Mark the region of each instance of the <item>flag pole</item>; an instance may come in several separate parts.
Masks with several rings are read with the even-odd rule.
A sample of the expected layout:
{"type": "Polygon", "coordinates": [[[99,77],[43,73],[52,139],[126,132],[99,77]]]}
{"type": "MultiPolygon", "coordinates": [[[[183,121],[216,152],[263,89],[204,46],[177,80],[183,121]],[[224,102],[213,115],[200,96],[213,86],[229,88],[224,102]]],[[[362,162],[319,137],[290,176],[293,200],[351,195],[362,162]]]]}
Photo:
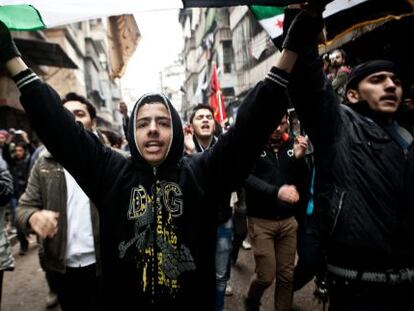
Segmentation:
{"type": "Polygon", "coordinates": [[[223,118],[222,104],[221,97],[221,90],[218,90],[216,94],[218,101],[219,107],[220,119],[222,123],[224,121],[223,118]]]}

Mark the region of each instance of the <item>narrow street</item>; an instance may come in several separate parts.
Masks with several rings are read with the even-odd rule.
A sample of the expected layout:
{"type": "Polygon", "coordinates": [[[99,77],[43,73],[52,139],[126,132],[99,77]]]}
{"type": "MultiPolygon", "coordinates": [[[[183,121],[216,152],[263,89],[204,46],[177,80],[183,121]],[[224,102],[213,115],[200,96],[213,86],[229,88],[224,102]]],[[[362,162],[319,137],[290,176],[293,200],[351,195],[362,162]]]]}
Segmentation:
{"type": "MultiPolygon", "coordinates": [[[[21,256],[18,255],[18,245],[13,245],[13,250],[16,260],[16,266],[15,271],[4,273],[2,311],[42,311],[47,310],[56,311],[60,311],[60,307],[55,307],[51,309],[46,309],[46,303],[47,287],[43,272],[39,265],[36,242],[33,236],[32,237],[28,254],[21,256]]],[[[231,284],[233,291],[233,295],[226,297],[225,311],[239,311],[243,310],[243,298],[246,292],[254,268],[252,250],[242,250],[240,252],[239,260],[236,266],[232,268],[232,275],[231,284]]],[[[303,289],[295,294],[294,301],[293,310],[298,311],[322,310],[322,306],[313,300],[313,284],[311,282],[303,289]]],[[[273,311],[273,300],[270,288],[266,293],[262,300],[262,311],[273,311]]]]}
{"type": "Polygon", "coordinates": [[[13,254],[16,260],[15,270],[10,272],[5,272],[3,282],[2,311],[39,311],[43,310],[60,311],[60,307],[56,307],[49,309],[46,308],[46,298],[48,290],[43,270],[40,267],[38,257],[38,251],[35,236],[32,235],[30,239],[29,252],[24,256],[20,256],[18,243],[13,246],[13,254]]]}

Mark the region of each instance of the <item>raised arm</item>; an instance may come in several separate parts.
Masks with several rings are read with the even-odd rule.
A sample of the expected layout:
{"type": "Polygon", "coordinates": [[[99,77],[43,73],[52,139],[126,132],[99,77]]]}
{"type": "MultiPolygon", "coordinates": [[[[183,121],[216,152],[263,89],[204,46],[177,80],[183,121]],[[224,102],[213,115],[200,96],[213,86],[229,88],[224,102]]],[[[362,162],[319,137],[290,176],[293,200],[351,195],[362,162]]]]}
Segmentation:
{"type": "MultiPolygon", "coordinates": [[[[318,43],[323,26],[322,13],[321,7],[316,9],[306,10],[286,10],[285,15],[288,16],[287,20],[293,20],[287,32],[283,47],[297,52],[298,58],[291,76],[291,81],[288,90],[289,96],[298,113],[300,119],[304,127],[316,149],[328,146],[334,142],[340,128],[339,100],[330,83],[323,72],[322,63],[318,53],[318,43]],[[304,44],[298,45],[298,40],[304,44]]],[[[310,2],[324,2],[322,0],[310,2]]]]}
{"type": "Polygon", "coordinates": [[[204,161],[204,172],[206,172],[210,188],[216,193],[232,191],[239,187],[247,176],[254,162],[257,158],[271,133],[280,121],[286,112],[288,101],[286,90],[289,79],[289,73],[292,69],[295,63],[297,56],[293,51],[284,50],[275,61],[275,65],[267,75],[264,80],[258,83],[249,93],[241,105],[237,117],[236,122],[229,130],[226,134],[222,135],[214,147],[203,153],[202,158],[204,161]]]}
{"type": "Polygon", "coordinates": [[[60,97],[53,88],[42,82],[26,65],[21,58],[7,27],[0,20],[0,60],[12,76],[21,93],[21,102],[31,122],[32,126],[49,151],[53,154],[54,158],[59,162],[72,174],[88,196],[97,203],[105,189],[102,183],[105,179],[104,175],[110,170],[120,171],[116,165],[123,161],[113,161],[114,158],[124,158],[108,148],[104,147],[94,134],[84,129],[80,123],[75,122],[73,115],[63,107],[60,97]]]}

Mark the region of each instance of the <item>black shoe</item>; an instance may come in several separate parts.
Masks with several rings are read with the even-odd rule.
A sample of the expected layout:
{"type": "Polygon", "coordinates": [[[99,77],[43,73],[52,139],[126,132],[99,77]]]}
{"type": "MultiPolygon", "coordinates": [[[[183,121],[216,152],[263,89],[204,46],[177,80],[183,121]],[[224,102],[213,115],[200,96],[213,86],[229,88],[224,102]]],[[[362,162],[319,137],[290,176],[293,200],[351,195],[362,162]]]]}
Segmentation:
{"type": "Polygon", "coordinates": [[[28,250],[26,249],[20,249],[19,254],[21,256],[23,256],[27,254],[28,250]]]}
{"type": "Polygon", "coordinates": [[[252,300],[246,297],[245,299],[244,297],[244,302],[245,310],[248,311],[260,311],[260,307],[261,303],[257,301],[252,300]]]}

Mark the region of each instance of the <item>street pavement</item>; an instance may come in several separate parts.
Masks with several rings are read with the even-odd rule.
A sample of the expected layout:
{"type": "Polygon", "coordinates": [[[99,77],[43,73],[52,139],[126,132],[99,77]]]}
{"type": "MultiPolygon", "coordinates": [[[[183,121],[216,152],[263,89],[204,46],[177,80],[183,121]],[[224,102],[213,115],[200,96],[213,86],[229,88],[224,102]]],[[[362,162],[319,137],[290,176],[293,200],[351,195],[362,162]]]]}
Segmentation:
{"type": "Polygon", "coordinates": [[[35,236],[31,235],[30,238],[29,250],[27,254],[23,256],[18,255],[19,249],[18,241],[13,247],[13,254],[16,260],[15,270],[10,272],[5,272],[3,282],[2,306],[1,311],[42,311],[46,310],[55,311],[60,311],[59,307],[48,309],[46,307],[46,298],[48,290],[43,270],[40,267],[38,257],[38,253],[35,236]]]}
{"type": "MultiPolygon", "coordinates": [[[[225,311],[240,311],[244,310],[243,301],[248,289],[251,278],[254,272],[254,266],[253,250],[245,250],[241,248],[239,253],[239,257],[236,265],[232,267],[230,283],[233,292],[233,296],[227,296],[225,303],[225,311]]],[[[312,281],[303,288],[295,293],[291,311],[316,311],[323,310],[322,304],[318,304],[315,300],[313,294],[315,288],[313,281],[312,281]]],[[[274,303],[274,282],[273,285],[265,291],[261,301],[261,311],[270,311],[274,310],[273,301],[274,303]]]]}
{"type": "MultiPolygon", "coordinates": [[[[14,271],[4,273],[3,288],[2,311],[42,311],[46,310],[55,311],[61,311],[58,306],[51,309],[46,309],[46,298],[48,290],[43,272],[39,265],[37,248],[35,239],[32,235],[29,251],[25,256],[18,256],[18,245],[13,245],[13,250],[16,260],[16,267],[14,271]]],[[[249,282],[254,270],[254,263],[251,249],[247,250],[241,249],[238,262],[232,269],[231,278],[231,284],[233,291],[233,296],[226,296],[225,311],[243,311],[243,298],[248,288],[249,282]]],[[[312,293],[314,289],[312,281],[305,288],[297,292],[294,297],[294,301],[292,310],[301,311],[322,310],[322,306],[314,301],[312,293]]],[[[262,311],[269,311],[273,310],[273,293],[274,285],[267,290],[262,300],[262,311]]]]}

